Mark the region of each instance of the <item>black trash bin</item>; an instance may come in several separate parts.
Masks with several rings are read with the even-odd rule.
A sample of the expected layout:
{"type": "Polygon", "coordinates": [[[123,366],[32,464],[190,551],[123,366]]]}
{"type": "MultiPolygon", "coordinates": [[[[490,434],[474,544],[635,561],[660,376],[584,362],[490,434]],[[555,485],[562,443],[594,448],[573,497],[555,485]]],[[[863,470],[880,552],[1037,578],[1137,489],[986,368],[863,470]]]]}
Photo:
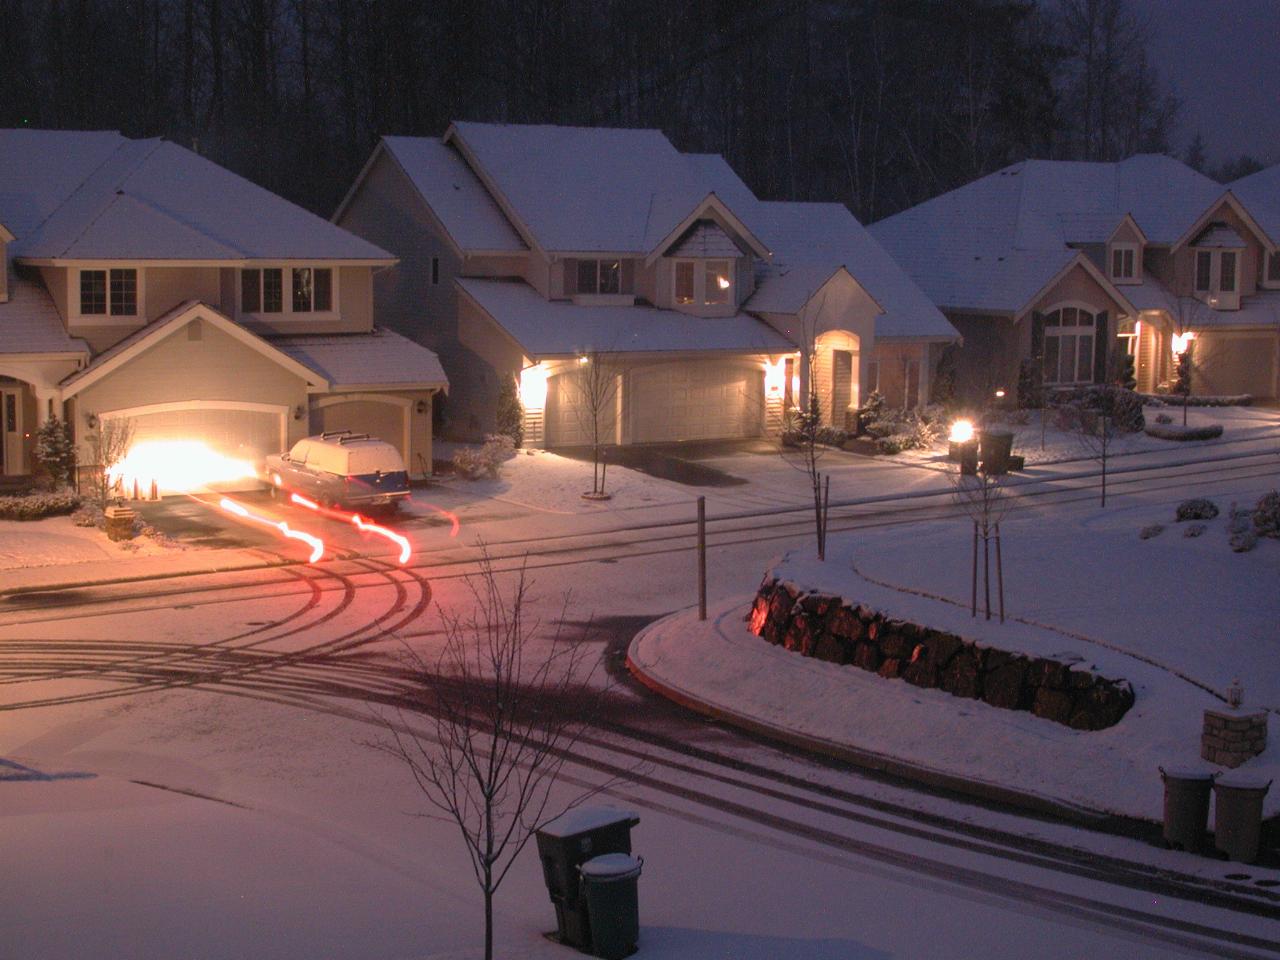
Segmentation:
{"type": "Polygon", "coordinates": [[[1011,432],[994,430],[983,430],[979,436],[979,456],[982,472],[990,476],[1008,474],[1014,437],[1011,432]]]}
{"type": "Polygon", "coordinates": [[[631,854],[630,830],[639,823],[639,817],[633,812],[604,807],[584,807],[573,810],[550,822],[536,833],[537,846],[549,894],[556,911],[558,937],[561,942],[585,950],[591,946],[591,929],[578,868],[588,860],[606,854],[631,854]]]}
{"type": "Polygon", "coordinates": [[[580,866],[584,896],[590,921],[592,954],[605,960],[620,960],[635,952],[639,934],[638,909],[638,881],[644,860],[620,852],[592,858],[580,866]]]}
{"type": "Polygon", "coordinates": [[[1163,839],[1168,846],[1196,853],[1204,852],[1207,847],[1207,829],[1211,790],[1215,775],[1206,769],[1195,767],[1158,767],[1164,784],[1163,839]]]}
{"type": "Polygon", "coordinates": [[[1272,782],[1270,778],[1242,771],[1225,774],[1214,783],[1214,790],[1216,795],[1215,814],[1215,846],[1231,860],[1244,863],[1254,863],[1258,859],[1264,798],[1272,782]]]}

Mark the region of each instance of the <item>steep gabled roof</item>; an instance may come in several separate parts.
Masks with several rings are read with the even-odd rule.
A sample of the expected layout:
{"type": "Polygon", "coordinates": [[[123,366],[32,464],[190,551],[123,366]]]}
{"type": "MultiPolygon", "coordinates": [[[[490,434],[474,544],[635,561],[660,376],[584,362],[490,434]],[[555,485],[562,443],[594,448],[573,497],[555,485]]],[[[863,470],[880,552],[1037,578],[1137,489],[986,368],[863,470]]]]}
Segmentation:
{"type": "MultiPolygon", "coordinates": [[[[458,120],[447,131],[444,142],[454,144],[474,163],[479,176],[527,239],[548,252],[649,253],[718,188],[704,156],[681,154],[659,130],[478,123],[458,120]]],[[[733,202],[721,194],[720,200],[747,224],[750,215],[734,208],[733,202]]]]}
{"type": "Polygon", "coordinates": [[[1280,247],[1280,163],[1238,180],[1230,184],[1230,190],[1247,208],[1261,227],[1269,236],[1274,244],[1280,247]]]}
{"type": "Polygon", "coordinates": [[[836,271],[843,267],[885,311],[876,320],[876,338],[923,337],[958,339],[958,333],[919,286],[907,274],[841,203],[761,202],[756,213],[762,235],[775,251],[774,261],[762,270],[758,290],[745,306],[751,311],[796,313],[836,271]]]}
{"type": "Polygon", "coordinates": [[[17,277],[11,269],[8,278],[8,300],[0,303],[0,354],[63,354],[89,357],[89,349],[83,341],[68,334],[50,296],[40,282],[17,277]]]}
{"type": "Polygon", "coordinates": [[[1011,313],[1023,307],[1029,296],[1075,256],[1067,245],[1104,242],[1128,213],[1152,244],[1174,244],[1222,194],[1222,186],[1175,160],[1161,155],[1138,155],[1116,164],[1033,160],[1015,164],[871,225],[871,232],[938,304],[947,308],[1011,313]]]}
{"type": "Polygon", "coordinates": [[[163,140],[129,140],[117,134],[0,129],[0,218],[17,234],[8,254],[26,259],[261,260],[342,260],[393,263],[393,255],[190,151],[163,140]]]}
{"type": "Polygon", "coordinates": [[[324,376],[226,316],[210,305],[197,300],[189,300],[181,303],[95,357],[89,365],[69,376],[62,383],[64,400],[69,398],[195,320],[205,320],[223,332],[272,360],[311,385],[327,390],[330,385],[324,376]]]}
{"type": "Polygon", "coordinates": [[[376,328],[368,333],[281,336],[268,338],[268,342],[327,379],[332,390],[369,388],[384,389],[447,389],[448,381],[437,355],[425,347],[390,330],[376,328]]]}
{"type": "MultiPolygon", "coordinates": [[[[458,248],[466,252],[517,253],[526,251],[527,247],[497,204],[456,149],[436,138],[388,136],[382,138],[377,151],[385,150],[399,166],[419,194],[431,209],[458,248]]],[[[334,217],[339,217],[346,205],[345,201],[334,217]]],[[[359,179],[348,199],[353,195],[359,184],[359,179]]]]}

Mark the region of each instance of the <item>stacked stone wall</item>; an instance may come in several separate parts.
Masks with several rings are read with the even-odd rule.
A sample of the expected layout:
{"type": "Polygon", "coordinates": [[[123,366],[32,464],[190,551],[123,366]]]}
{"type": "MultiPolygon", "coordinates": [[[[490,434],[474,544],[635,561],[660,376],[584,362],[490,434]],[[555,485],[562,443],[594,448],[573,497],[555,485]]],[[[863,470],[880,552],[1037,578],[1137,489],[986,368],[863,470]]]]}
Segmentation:
{"type": "Polygon", "coordinates": [[[748,619],[752,632],[769,642],[805,656],[873,672],[886,679],[898,678],[919,687],[939,689],[956,696],[979,700],[998,708],[1029,711],[1037,716],[1080,730],[1098,730],[1115,725],[1135,702],[1132,687],[1127,680],[1111,680],[1059,661],[1002,651],[947,632],[889,617],[862,604],[850,604],[837,597],[800,590],[793,584],[767,577],[759,590],[748,619]]]}

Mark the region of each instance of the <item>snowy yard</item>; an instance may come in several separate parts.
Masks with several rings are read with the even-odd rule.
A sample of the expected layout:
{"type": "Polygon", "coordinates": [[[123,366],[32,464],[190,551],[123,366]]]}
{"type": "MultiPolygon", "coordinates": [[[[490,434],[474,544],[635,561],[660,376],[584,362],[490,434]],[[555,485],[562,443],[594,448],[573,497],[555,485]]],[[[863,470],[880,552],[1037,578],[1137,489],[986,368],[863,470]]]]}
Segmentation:
{"type": "Polygon", "coordinates": [[[33,521],[0,521],[0,570],[5,570],[128,558],[162,556],[184,548],[169,541],[162,541],[142,536],[123,542],[112,542],[101,529],[76,526],[67,515],[33,521]]]}
{"type": "MultiPolygon", "coordinates": [[[[1108,455],[1118,457],[1145,452],[1179,452],[1186,455],[1210,455],[1211,448],[1274,437],[1280,445],[1280,411],[1268,408],[1238,407],[1191,407],[1187,409],[1187,425],[1192,427],[1216,424],[1225,427],[1219,439],[1200,441],[1171,441],[1150,436],[1143,432],[1116,434],[1108,455]]],[[[1051,411],[1043,431],[1041,411],[1030,410],[1014,412],[1025,416],[1026,423],[1012,422],[1022,416],[1000,418],[999,414],[992,416],[992,429],[1011,431],[1014,435],[1013,453],[1025,456],[1028,466],[1094,459],[1095,451],[1079,435],[1056,427],[1051,411]]],[[[947,443],[945,435],[929,450],[906,451],[894,458],[905,462],[947,463],[947,443]]],[[[1169,416],[1176,425],[1182,424],[1183,409],[1179,406],[1146,406],[1143,411],[1147,424],[1155,424],[1157,416],[1169,416]]]]}
{"type": "MultiPolygon", "coordinates": [[[[780,568],[779,577],[1005,650],[1081,661],[1104,676],[1133,682],[1137,703],[1114,728],[1082,733],[1043,719],[797,655],[753,636],[744,624],[749,597],[724,602],[704,626],[684,612],[651,629],[631,649],[636,662],[685,693],[732,712],[817,738],[1079,806],[1152,820],[1160,817],[1161,789],[1157,765],[1198,763],[1202,710],[1223,705],[1196,683],[1222,693],[1235,677],[1244,680],[1246,707],[1280,710],[1280,667],[1277,660],[1274,594],[1280,571],[1280,542],[1264,539],[1249,553],[1232,553],[1226,529],[1227,500],[1217,497],[1222,514],[1198,537],[1183,536],[1188,523],[1174,523],[1175,497],[1164,503],[1079,509],[1050,517],[1029,509],[1010,515],[1002,525],[1008,623],[982,620],[969,614],[972,540],[969,521],[961,519],[878,529],[837,538],[825,564],[803,549],[780,568]],[[1139,539],[1139,529],[1159,523],[1167,529],[1151,539],[1139,539]]],[[[1274,722],[1268,749],[1246,767],[1267,777],[1280,776],[1280,749],[1274,722]]],[[[1280,794],[1267,797],[1268,816],[1280,811],[1280,794]]]]}

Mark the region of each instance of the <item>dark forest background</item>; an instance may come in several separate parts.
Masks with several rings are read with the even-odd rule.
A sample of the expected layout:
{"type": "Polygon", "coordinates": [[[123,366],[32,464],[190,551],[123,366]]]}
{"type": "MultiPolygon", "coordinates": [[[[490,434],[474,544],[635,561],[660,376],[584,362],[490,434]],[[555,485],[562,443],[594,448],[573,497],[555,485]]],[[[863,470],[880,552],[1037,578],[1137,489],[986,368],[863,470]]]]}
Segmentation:
{"type": "MultiPolygon", "coordinates": [[[[164,135],[323,215],[331,214],[381,134],[440,135],[452,119],[659,127],[683,150],[722,153],[758,195],[767,199],[842,200],[866,223],[1027,156],[1111,161],[1141,151],[1170,151],[1180,107],[1147,54],[1149,28],[1125,0],[701,0],[0,0],[0,127],[115,129],[134,137],[164,135]]],[[[1256,167],[1247,157],[1207,172],[1228,179],[1256,167]]],[[[1197,138],[1185,158],[1203,168],[1204,143],[1197,138]]]]}

